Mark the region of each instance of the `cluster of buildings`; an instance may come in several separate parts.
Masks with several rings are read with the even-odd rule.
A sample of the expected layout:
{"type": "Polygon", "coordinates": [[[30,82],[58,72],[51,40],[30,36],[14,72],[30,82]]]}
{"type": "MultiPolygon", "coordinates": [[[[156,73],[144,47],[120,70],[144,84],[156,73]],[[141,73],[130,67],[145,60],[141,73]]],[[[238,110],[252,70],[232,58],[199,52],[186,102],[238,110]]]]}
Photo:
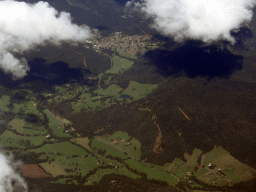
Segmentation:
{"type": "Polygon", "coordinates": [[[154,43],[150,41],[152,36],[148,35],[138,35],[130,36],[126,35],[121,32],[116,32],[109,35],[111,36],[101,38],[99,35],[94,37],[94,39],[90,41],[86,41],[87,44],[91,44],[94,50],[98,52],[100,52],[104,50],[109,50],[116,51],[120,54],[130,54],[135,55],[138,53],[144,54],[147,50],[153,49],[158,47],[160,43],[161,42],[158,42],[154,43]]]}

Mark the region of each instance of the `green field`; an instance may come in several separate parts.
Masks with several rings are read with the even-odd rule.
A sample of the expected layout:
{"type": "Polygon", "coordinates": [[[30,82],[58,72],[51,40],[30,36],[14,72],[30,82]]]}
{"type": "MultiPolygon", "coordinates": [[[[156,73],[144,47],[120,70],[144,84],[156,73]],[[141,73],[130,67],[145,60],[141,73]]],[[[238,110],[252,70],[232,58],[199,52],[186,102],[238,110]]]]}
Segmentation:
{"type": "Polygon", "coordinates": [[[81,109],[88,110],[98,110],[103,109],[115,103],[120,100],[121,102],[124,99],[118,98],[120,94],[120,93],[123,89],[117,85],[115,84],[113,84],[108,87],[109,88],[104,89],[100,88],[92,92],[92,94],[89,93],[83,93],[79,96],[80,100],[75,101],[71,102],[72,106],[73,109],[77,112],[81,111],[81,109]],[[92,96],[93,95],[91,94],[95,95],[97,96],[92,96]]]}
{"type": "Polygon", "coordinates": [[[128,133],[122,132],[123,131],[118,131],[113,134],[103,138],[99,137],[97,137],[98,139],[103,140],[108,143],[108,144],[117,148],[123,151],[128,153],[128,154],[136,159],[140,159],[141,155],[141,151],[140,146],[141,148],[141,143],[136,139],[129,136],[128,133]]]}
{"type": "Polygon", "coordinates": [[[54,87],[55,91],[58,93],[62,93],[68,91],[68,88],[65,86],[61,86],[57,85],[55,86],[54,87]]]}
{"type": "Polygon", "coordinates": [[[187,161],[187,165],[190,167],[186,170],[189,172],[193,172],[195,169],[197,165],[198,160],[200,156],[202,153],[202,151],[198,149],[194,149],[192,154],[187,161]]]}
{"type": "Polygon", "coordinates": [[[42,145],[43,141],[47,140],[45,136],[31,136],[33,137],[17,135],[12,132],[12,131],[7,130],[2,134],[0,136],[0,141],[3,147],[11,147],[23,149],[28,148],[33,146],[37,146],[42,145]]]}
{"type": "Polygon", "coordinates": [[[49,129],[51,129],[54,135],[57,137],[70,138],[71,136],[67,133],[64,132],[64,128],[60,123],[60,122],[53,117],[52,114],[50,114],[47,110],[43,110],[46,114],[49,120],[49,129]]]}
{"type": "Polygon", "coordinates": [[[26,122],[24,119],[21,119],[16,116],[15,118],[11,120],[8,124],[12,130],[16,130],[18,133],[32,135],[45,135],[47,134],[47,130],[43,127],[45,126],[35,124],[26,122]]]}
{"type": "Polygon", "coordinates": [[[90,149],[91,149],[89,145],[90,139],[89,141],[88,137],[84,137],[86,138],[77,138],[71,139],[71,141],[76,143],[80,145],[85,148],[90,149]]]}
{"type": "Polygon", "coordinates": [[[135,179],[140,178],[141,178],[141,176],[137,174],[133,173],[126,168],[122,165],[119,167],[118,168],[118,174],[127,176],[128,177],[135,179]]]}
{"type": "Polygon", "coordinates": [[[54,162],[51,162],[50,164],[47,162],[43,163],[40,163],[40,165],[45,171],[46,172],[50,174],[54,177],[61,175],[67,175],[67,173],[63,167],[59,165],[54,162]]]}
{"type": "Polygon", "coordinates": [[[200,170],[193,174],[196,176],[199,176],[209,172],[210,171],[202,167],[200,170]]]}
{"type": "MultiPolygon", "coordinates": [[[[78,175],[82,174],[80,175],[83,176],[87,174],[90,170],[95,168],[98,167],[98,164],[95,158],[94,158],[89,155],[89,156],[84,158],[82,157],[64,158],[61,156],[56,156],[54,159],[56,160],[50,163],[53,163],[62,167],[57,170],[61,171],[64,169],[70,169],[70,172],[67,172],[67,174],[78,175]]],[[[52,174],[56,174],[56,172],[49,170],[48,169],[48,173],[52,174]]]]}
{"type": "MultiPolygon", "coordinates": [[[[110,135],[95,136],[91,141],[87,137],[83,138],[74,138],[64,130],[63,124],[72,126],[72,122],[64,118],[56,117],[47,110],[37,110],[37,106],[39,102],[37,99],[38,95],[29,90],[12,90],[0,86],[0,109],[12,112],[15,116],[8,124],[9,129],[5,130],[0,136],[0,142],[2,147],[8,152],[17,151],[24,155],[34,152],[39,154],[38,160],[45,171],[55,177],[62,175],[67,177],[59,179],[56,183],[78,183],[78,180],[70,181],[70,177],[79,176],[85,176],[93,170],[98,169],[96,173],[90,176],[85,184],[90,185],[99,182],[101,178],[105,175],[113,173],[130,177],[134,179],[143,177],[138,174],[144,174],[150,179],[165,181],[170,185],[176,185],[180,179],[182,181],[190,179],[191,172],[198,180],[211,185],[215,182],[219,187],[228,182],[231,184],[252,179],[256,175],[256,170],[240,162],[230,155],[226,150],[221,147],[216,147],[211,151],[205,154],[203,166],[196,172],[196,165],[200,162],[201,150],[195,148],[192,154],[186,156],[186,162],[177,158],[172,162],[161,166],[150,163],[145,160],[141,161],[141,144],[139,140],[122,131],[117,131],[110,135]],[[33,115],[38,116],[39,120],[35,122],[30,119],[33,115]],[[216,165],[215,170],[208,167],[209,163],[216,165]],[[44,112],[48,118],[45,119],[44,112]],[[51,134],[50,138],[45,136],[51,134]],[[46,123],[49,118],[49,124],[46,123]],[[128,165],[129,169],[124,166],[128,165]]],[[[135,81],[130,81],[129,85],[125,90],[116,84],[111,84],[110,79],[118,73],[126,70],[132,66],[133,62],[114,55],[112,68],[107,71],[99,77],[95,77],[94,80],[103,80],[93,87],[80,86],[82,87],[66,85],[54,87],[55,91],[51,90],[52,93],[43,93],[49,102],[60,102],[65,100],[71,104],[75,112],[83,110],[87,111],[100,110],[117,103],[121,105],[131,101],[140,99],[146,96],[159,86],[156,84],[142,84],[135,81]],[[120,95],[128,95],[132,99],[126,99],[120,98],[120,95]],[[102,82],[109,81],[108,86],[104,86],[102,82]]],[[[103,134],[104,127],[101,129],[96,129],[92,131],[98,135],[103,134]]],[[[198,187],[202,187],[197,183],[191,183],[191,186],[198,187]]]]}
{"type": "Polygon", "coordinates": [[[140,173],[144,173],[146,174],[148,179],[153,179],[158,180],[165,181],[170,185],[174,185],[178,184],[178,180],[173,176],[165,172],[159,171],[160,170],[155,170],[152,168],[147,167],[139,162],[136,161],[132,159],[128,159],[130,160],[126,160],[125,162],[130,168],[135,169],[140,173]]]}
{"type": "Polygon", "coordinates": [[[133,96],[133,100],[137,100],[143,98],[153,91],[153,90],[157,88],[159,86],[156,84],[143,84],[133,81],[131,81],[128,87],[124,90],[123,90],[122,94],[131,96],[132,98],[133,96]]]}
{"type": "Polygon", "coordinates": [[[222,170],[227,176],[228,174],[228,176],[232,181],[236,182],[240,182],[246,179],[238,175],[235,171],[236,170],[230,169],[224,169],[222,170]]]}
{"type": "Polygon", "coordinates": [[[13,91],[10,89],[5,88],[5,87],[0,85],[0,108],[4,111],[10,111],[9,107],[8,106],[10,103],[11,98],[13,91]]]}
{"type": "Polygon", "coordinates": [[[110,85],[107,89],[105,89],[100,88],[102,89],[97,89],[97,90],[93,92],[99,94],[97,95],[106,96],[111,96],[118,97],[120,92],[123,90],[122,88],[115,84],[110,85]]]}
{"type": "Polygon", "coordinates": [[[97,98],[91,98],[94,100],[86,100],[86,101],[82,103],[78,102],[71,102],[72,107],[74,111],[79,112],[82,110],[80,109],[90,110],[94,110],[101,109],[101,101],[96,99],[97,98]]]}
{"type": "Polygon", "coordinates": [[[103,142],[98,140],[96,136],[96,138],[92,140],[91,147],[96,150],[100,149],[102,150],[106,150],[105,156],[106,156],[110,155],[114,157],[118,157],[122,159],[125,159],[129,157],[122,152],[122,151],[117,149],[112,146],[108,145],[107,144],[103,142]]]}
{"type": "Polygon", "coordinates": [[[0,99],[0,108],[4,111],[10,111],[10,108],[8,106],[10,103],[10,96],[8,95],[2,95],[0,99]]]}
{"type": "Polygon", "coordinates": [[[229,154],[226,150],[221,147],[213,147],[215,148],[211,151],[205,154],[206,158],[205,156],[204,165],[207,166],[208,166],[209,163],[213,163],[216,159],[221,158],[227,155],[229,156],[229,154]]]}
{"type": "Polygon", "coordinates": [[[130,54],[126,53],[119,49],[117,49],[118,54],[122,57],[124,57],[128,59],[137,59],[137,56],[133,54],[130,54]]]}
{"type": "Polygon", "coordinates": [[[31,152],[41,153],[42,152],[46,152],[44,153],[48,154],[52,153],[54,155],[58,153],[62,154],[64,156],[68,156],[77,155],[81,157],[84,157],[82,156],[87,155],[87,152],[81,148],[75,145],[74,145],[67,141],[68,142],[63,142],[52,144],[46,144],[43,146],[39,148],[31,150],[31,152]]]}
{"type": "Polygon", "coordinates": [[[88,181],[84,184],[88,185],[92,185],[99,182],[105,174],[106,175],[114,173],[116,174],[118,173],[116,169],[112,168],[114,169],[100,169],[94,174],[87,179],[88,181]]]}
{"type": "Polygon", "coordinates": [[[134,62],[127,59],[123,58],[120,57],[115,55],[114,57],[113,55],[113,59],[112,66],[108,71],[107,69],[106,73],[113,73],[113,74],[117,73],[122,72],[130,68],[134,63],[134,62]]]}
{"type": "Polygon", "coordinates": [[[79,184],[76,179],[72,178],[61,178],[56,181],[50,181],[50,183],[54,183],[65,184],[69,184],[78,185],[79,184]]]}
{"type": "Polygon", "coordinates": [[[11,128],[15,130],[20,133],[25,133],[23,128],[25,124],[25,121],[22,119],[20,119],[16,117],[13,119],[12,118],[12,122],[11,120],[8,124],[10,127],[11,128]]]}
{"type": "Polygon", "coordinates": [[[98,183],[104,175],[106,175],[114,173],[118,175],[124,175],[128,177],[130,177],[134,179],[141,178],[141,176],[133,173],[128,170],[123,166],[119,167],[119,165],[117,168],[107,169],[101,169],[99,170],[93,175],[88,178],[88,183],[87,181],[86,185],[92,185],[94,183],[98,183]]]}
{"type": "Polygon", "coordinates": [[[34,126],[31,124],[25,124],[25,126],[23,128],[25,134],[34,135],[44,135],[44,137],[47,133],[47,130],[42,126],[34,126]]]}

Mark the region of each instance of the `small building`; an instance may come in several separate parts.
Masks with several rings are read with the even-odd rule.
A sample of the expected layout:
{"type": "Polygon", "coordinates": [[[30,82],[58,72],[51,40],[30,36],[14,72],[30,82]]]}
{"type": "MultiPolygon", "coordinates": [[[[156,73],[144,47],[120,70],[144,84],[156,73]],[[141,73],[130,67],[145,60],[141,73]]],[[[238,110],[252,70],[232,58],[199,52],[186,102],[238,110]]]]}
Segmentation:
{"type": "Polygon", "coordinates": [[[209,169],[213,169],[217,166],[211,163],[209,163],[208,166],[209,169]]]}

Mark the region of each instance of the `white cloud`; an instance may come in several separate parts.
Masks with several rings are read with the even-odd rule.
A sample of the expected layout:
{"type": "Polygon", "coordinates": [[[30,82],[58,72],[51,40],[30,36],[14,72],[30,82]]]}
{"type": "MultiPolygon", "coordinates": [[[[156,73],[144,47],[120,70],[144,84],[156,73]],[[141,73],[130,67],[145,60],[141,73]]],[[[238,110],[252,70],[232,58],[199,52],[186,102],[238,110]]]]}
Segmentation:
{"type": "Polygon", "coordinates": [[[37,45],[46,43],[47,42],[51,42],[56,44],[61,42],[70,40],[75,41],[83,41],[91,37],[92,33],[88,26],[82,28],[72,23],[70,14],[66,12],[59,12],[52,7],[46,2],[41,1],[35,4],[31,4],[12,0],[0,0],[0,67],[7,73],[12,73],[15,78],[21,78],[27,74],[25,73],[29,70],[25,59],[15,58],[14,54],[17,52],[21,53],[32,48],[37,45]]]}
{"type": "Polygon", "coordinates": [[[256,4],[255,0],[142,0],[141,3],[131,1],[127,3],[127,6],[134,6],[138,8],[148,16],[153,18],[154,22],[153,27],[163,34],[168,36],[172,36],[177,42],[185,39],[199,39],[205,42],[215,40],[224,39],[234,43],[235,39],[230,35],[230,31],[240,27],[245,22],[250,22],[253,15],[252,9],[256,4]]]}
{"type": "Polygon", "coordinates": [[[17,169],[17,166],[20,166],[19,163],[13,163],[13,160],[11,160],[11,157],[7,157],[1,153],[0,154],[0,192],[10,192],[17,191],[26,192],[27,190],[27,186],[23,178],[21,178],[19,174],[14,170],[17,169]]]}

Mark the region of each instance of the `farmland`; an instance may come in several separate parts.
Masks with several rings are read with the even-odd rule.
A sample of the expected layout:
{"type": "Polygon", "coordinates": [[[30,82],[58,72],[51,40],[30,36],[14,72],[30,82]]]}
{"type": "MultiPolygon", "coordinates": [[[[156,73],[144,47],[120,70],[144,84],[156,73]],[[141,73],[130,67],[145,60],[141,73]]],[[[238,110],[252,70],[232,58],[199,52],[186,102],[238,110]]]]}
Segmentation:
{"type": "Polygon", "coordinates": [[[149,167],[144,165],[144,164],[131,159],[124,162],[130,167],[130,168],[136,170],[140,173],[144,173],[146,174],[148,179],[153,179],[158,180],[165,181],[169,184],[171,185],[175,185],[178,184],[178,180],[174,176],[156,169],[152,168],[149,167]]]}
{"type": "Polygon", "coordinates": [[[113,67],[112,65],[111,69],[107,70],[106,73],[116,73],[123,72],[123,71],[128,69],[129,68],[133,65],[133,61],[128,60],[124,58],[122,58],[118,56],[113,56],[113,67]]]}
{"type": "Polygon", "coordinates": [[[123,90],[122,94],[131,96],[132,98],[133,96],[133,100],[137,100],[143,98],[150,93],[155,89],[156,89],[158,85],[150,84],[152,85],[148,84],[141,84],[137,82],[133,81],[131,81],[128,87],[124,90],[123,90]]]}
{"type": "MultiPolygon", "coordinates": [[[[204,153],[201,149],[194,149],[192,154],[186,154],[186,160],[177,158],[163,166],[147,162],[143,157],[142,152],[142,145],[139,139],[132,135],[129,130],[121,131],[117,128],[113,128],[111,134],[107,134],[105,130],[108,126],[95,129],[87,134],[83,135],[76,131],[76,127],[72,122],[72,118],[65,117],[65,113],[71,114],[83,112],[93,113],[107,108],[113,105],[127,105],[134,101],[144,98],[158,88],[158,84],[145,84],[134,81],[128,81],[128,86],[124,88],[114,83],[110,83],[110,79],[116,75],[125,71],[132,67],[133,61],[116,56],[113,56],[112,68],[97,77],[91,78],[96,81],[94,89],[84,85],[79,86],[63,85],[54,87],[55,92],[44,91],[40,97],[29,90],[13,90],[1,87],[0,104],[1,109],[5,111],[13,114],[13,118],[8,122],[6,130],[0,135],[1,146],[8,152],[14,152],[21,156],[23,161],[28,162],[28,165],[38,166],[46,172],[38,177],[50,177],[52,183],[92,185],[97,183],[101,180],[103,176],[114,173],[117,175],[123,175],[135,179],[140,178],[144,178],[163,181],[170,185],[174,186],[180,183],[191,188],[201,188],[204,186],[197,181],[212,185],[220,186],[227,185],[231,186],[238,182],[252,179],[256,171],[250,167],[241,163],[233,157],[223,147],[216,147],[208,153],[204,153]],[[57,105],[67,107],[62,111],[57,111],[57,105]],[[209,167],[209,163],[214,164],[216,167],[209,167]],[[43,102],[38,98],[43,98],[43,102]]],[[[26,177],[37,177],[32,171],[23,172],[26,177]]],[[[85,122],[83,129],[88,129],[87,124],[85,122]]],[[[108,115],[103,117],[107,119],[108,115]]]]}
{"type": "MultiPolygon", "coordinates": [[[[119,86],[115,84],[113,84],[104,89],[103,88],[99,88],[90,93],[86,92],[87,91],[82,92],[78,99],[75,100],[71,102],[72,107],[74,111],[79,112],[82,110],[91,111],[104,109],[114,104],[134,101],[143,98],[149,94],[155,89],[156,89],[158,85],[154,84],[143,84],[133,81],[131,81],[129,85],[126,89],[124,89],[119,86]],[[125,95],[127,97],[122,97],[125,95]]],[[[53,100],[56,100],[63,101],[57,97],[58,98],[53,100]]],[[[78,89],[77,91],[73,91],[78,94],[78,89]]],[[[74,97],[74,95],[73,96],[69,96],[70,98],[74,97]]]]}
{"type": "Polygon", "coordinates": [[[49,127],[51,130],[53,135],[57,137],[60,137],[67,138],[71,136],[69,134],[64,132],[64,128],[56,118],[55,119],[51,113],[50,115],[50,112],[45,110],[44,111],[46,114],[49,120],[49,127]]]}
{"type": "Polygon", "coordinates": [[[101,141],[97,139],[95,139],[92,141],[91,148],[92,148],[96,150],[100,150],[104,151],[105,155],[108,156],[113,155],[114,157],[118,157],[122,159],[124,159],[128,158],[128,156],[124,154],[125,153],[120,150],[111,146],[106,144],[106,143],[101,141]]]}
{"type": "MultiPolygon", "coordinates": [[[[124,132],[118,131],[111,135],[106,137],[97,137],[94,139],[98,140],[98,144],[103,142],[110,146],[119,150],[120,151],[126,152],[129,156],[136,159],[140,159],[141,153],[140,149],[141,145],[139,141],[137,139],[133,138],[131,138],[128,134],[124,132]]],[[[97,145],[95,144],[91,145],[93,146],[97,145]]],[[[100,146],[99,148],[101,148],[100,146]]]]}

